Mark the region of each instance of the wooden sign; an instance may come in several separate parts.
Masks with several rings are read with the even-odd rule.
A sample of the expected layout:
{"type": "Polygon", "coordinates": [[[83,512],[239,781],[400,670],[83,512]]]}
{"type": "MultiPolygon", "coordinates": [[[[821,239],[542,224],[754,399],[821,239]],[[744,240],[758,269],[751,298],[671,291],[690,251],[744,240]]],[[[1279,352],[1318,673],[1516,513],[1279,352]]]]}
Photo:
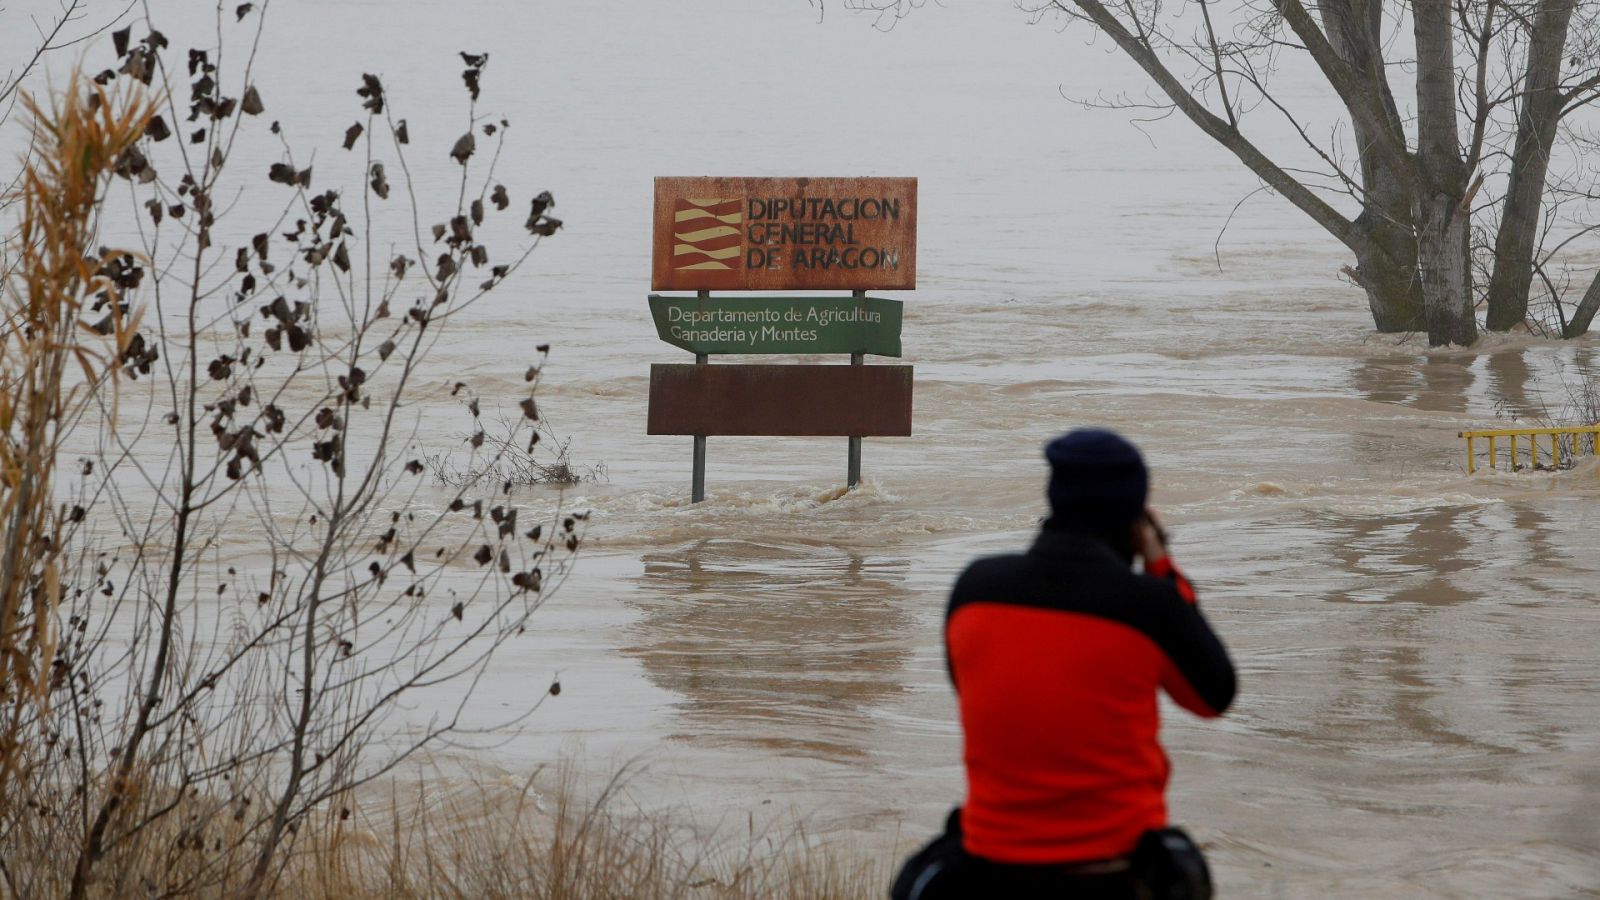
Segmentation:
{"type": "Polygon", "coordinates": [[[912,366],[819,365],[728,365],[656,364],[651,367],[647,433],[654,435],[828,436],[907,436],[911,434],[912,366]]]}
{"type": "Polygon", "coordinates": [[[916,266],[916,178],[770,178],[658,177],[655,184],[652,290],[883,290],[915,288],[916,266]]]}
{"type": "Polygon", "coordinates": [[[871,354],[898,358],[901,354],[902,302],[874,297],[711,297],[650,295],[648,302],[661,340],[697,354],[871,354]]]}

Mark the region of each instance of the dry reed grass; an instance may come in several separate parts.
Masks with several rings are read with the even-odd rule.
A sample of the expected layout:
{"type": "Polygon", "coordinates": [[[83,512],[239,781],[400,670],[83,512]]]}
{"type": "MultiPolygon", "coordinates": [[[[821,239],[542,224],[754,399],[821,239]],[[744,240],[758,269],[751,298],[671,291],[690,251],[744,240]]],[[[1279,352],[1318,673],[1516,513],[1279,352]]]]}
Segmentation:
{"type": "Polygon", "coordinates": [[[7,200],[23,208],[6,283],[0,293],[0,513],[0,701],[5,719],[0,726],[0,791],[15,767],[14,735],[29,706],[46,702],[57,637],[52,626],[64,583],[58,560],[64,545],[63,530],[82,518],[77,510],[60,509],[53,487],[59,443],[94,385],[116,378],[116,360],[138,327],[120,297],[119,286],[92,250],[103,189],[123,155],[142,134],[152,108],[140,96],[126,98],[83,83],[75,76],[65,92],[54,96],[48,110],[26,95],[22,103],[32,122],[34,150],[7,200]],[[104,312],[104,320],[89,326],[84,316],[104,312]]]}
{"type": "Polygon", "coordinates": [[[887,870],[878,862],[814,840],[800,824],[763,832],[753,825],[737,834],[701,834],[671,813],[627,812],[626,773],[620,773],[594,792],[585,794],[567,769],[537,773],[516,789],[508,790],[477,783],[424,811],[375,858],[392,877],[381,885],[376,878],[358,878],[352,887],[381,886],[382,892],[366,896],[526,898],[541,900],[598,900],[602,898],[680,898],[824,900],[881,896],[887,884],[887,870]],[[554,783],[547,796],[535,790],[543,774],[554,783]]]}

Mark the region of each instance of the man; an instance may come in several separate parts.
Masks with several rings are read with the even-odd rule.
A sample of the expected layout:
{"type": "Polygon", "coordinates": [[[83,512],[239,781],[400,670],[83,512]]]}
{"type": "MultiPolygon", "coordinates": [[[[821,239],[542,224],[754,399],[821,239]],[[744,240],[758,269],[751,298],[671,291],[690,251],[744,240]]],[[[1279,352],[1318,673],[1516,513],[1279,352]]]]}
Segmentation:
{"type": "Polygon", "coordinates": [[[895,900],[943,900],[949,898],[1208,896],[1210,882],[1197,849],[1167,823],[1164,793],[1170,767],[1158,739],[1158,687],[1191,712],[1210,718],[1225,712],[1235,693],[1235,675],[1226,651],[1199,611],[1193,589],[1168,556],[1162,527],[1146,505],[1149,478],[1137,448],[1110,431],[1083,428],[1048,443],[1050,516],[1028,553],[980,559],[969,566],[955,585],[946,616],[947,655],[962,719],[968,788],[965,806],[951,814],[947,832],[906,863],[891,892],[895,900]]]}

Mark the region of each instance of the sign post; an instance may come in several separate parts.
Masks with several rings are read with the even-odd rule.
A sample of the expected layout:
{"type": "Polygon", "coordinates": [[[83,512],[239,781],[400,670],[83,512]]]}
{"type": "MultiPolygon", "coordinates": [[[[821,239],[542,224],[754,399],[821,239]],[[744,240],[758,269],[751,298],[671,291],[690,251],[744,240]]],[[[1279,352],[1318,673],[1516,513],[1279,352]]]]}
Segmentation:
{"type": "MultiPolygon", "coordinates": [[[[693,453],[691,503],[703,502],[705,494],[706,440],[708,435],[701,433],[693,436],[693,453]]],[[[709,357],[707,352],[697,352],[695,360],[697,366],[709,365],[709,357]]],[[[709,299],[709,291],[702,290],[697,295],[702,299],[709,299]]]]}
{"type": "MultiPolygon", "coordinates": [[[[862,436],[853,434],[848,437],[847,462],[847,489],[852,489],[859,483],[861,466],[862,436]]],[[[852,367],[864,365],[864,352],[852,352],[850,359],[852,367]]],[[[866,292],[858,290],[852,293],[854,297],[864,299],[866,292]]]]}
{"type": "Polygon", "coordinates": [[[905,290],[915,288],[917,189],[915,178],[656,178],[651,289],[696,291],[693,297],[652,294],[648,302],[661,340],[695,353],[695,366],[652,366],[648,434],[688,434],[694,437],[692,501],[704,500],[706,437],[710,435],[839,435],[848,437],[847,484],[852,489],[860,482],[862,437],[911,434],[911,366],[865,366],[865,354],[900,357],[901,302],[866,295],[868,290],[905,290]],[[832,354],[850,354],[850,366],[709,365],[711,354],[832,354]],[[812,291],[849,289],[850,297],[711,297],[711,291],[812,291]]]}

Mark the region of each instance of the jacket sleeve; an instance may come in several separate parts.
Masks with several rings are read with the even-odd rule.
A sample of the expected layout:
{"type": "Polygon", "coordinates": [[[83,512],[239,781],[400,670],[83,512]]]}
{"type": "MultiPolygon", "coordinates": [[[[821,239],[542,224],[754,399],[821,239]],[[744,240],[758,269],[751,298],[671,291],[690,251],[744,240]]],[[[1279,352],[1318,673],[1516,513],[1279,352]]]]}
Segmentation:
{"type": "Polygon", "coordinates": [[[1172,583],[1183,600],[1192,605],[1197,604],[1197,596],[1192,585],[1175,564],[1169,554],[1146,567],[1146,574],[1172,583]]]}
{"type": "Polygon", "coordinates": [[[1167,656],[1161,675],[1161,687],[1182,707],[1202,717],[1216,717],[1224,713],[1236,695],[1236,674],[1226,649],[1198,608],[1196,595],[1191,585],[1168,557],[1157,562],[1147,574],[1172,585],[1182,603],[1171,604],[1162,622],[1160,643],[1167,656]]]}

